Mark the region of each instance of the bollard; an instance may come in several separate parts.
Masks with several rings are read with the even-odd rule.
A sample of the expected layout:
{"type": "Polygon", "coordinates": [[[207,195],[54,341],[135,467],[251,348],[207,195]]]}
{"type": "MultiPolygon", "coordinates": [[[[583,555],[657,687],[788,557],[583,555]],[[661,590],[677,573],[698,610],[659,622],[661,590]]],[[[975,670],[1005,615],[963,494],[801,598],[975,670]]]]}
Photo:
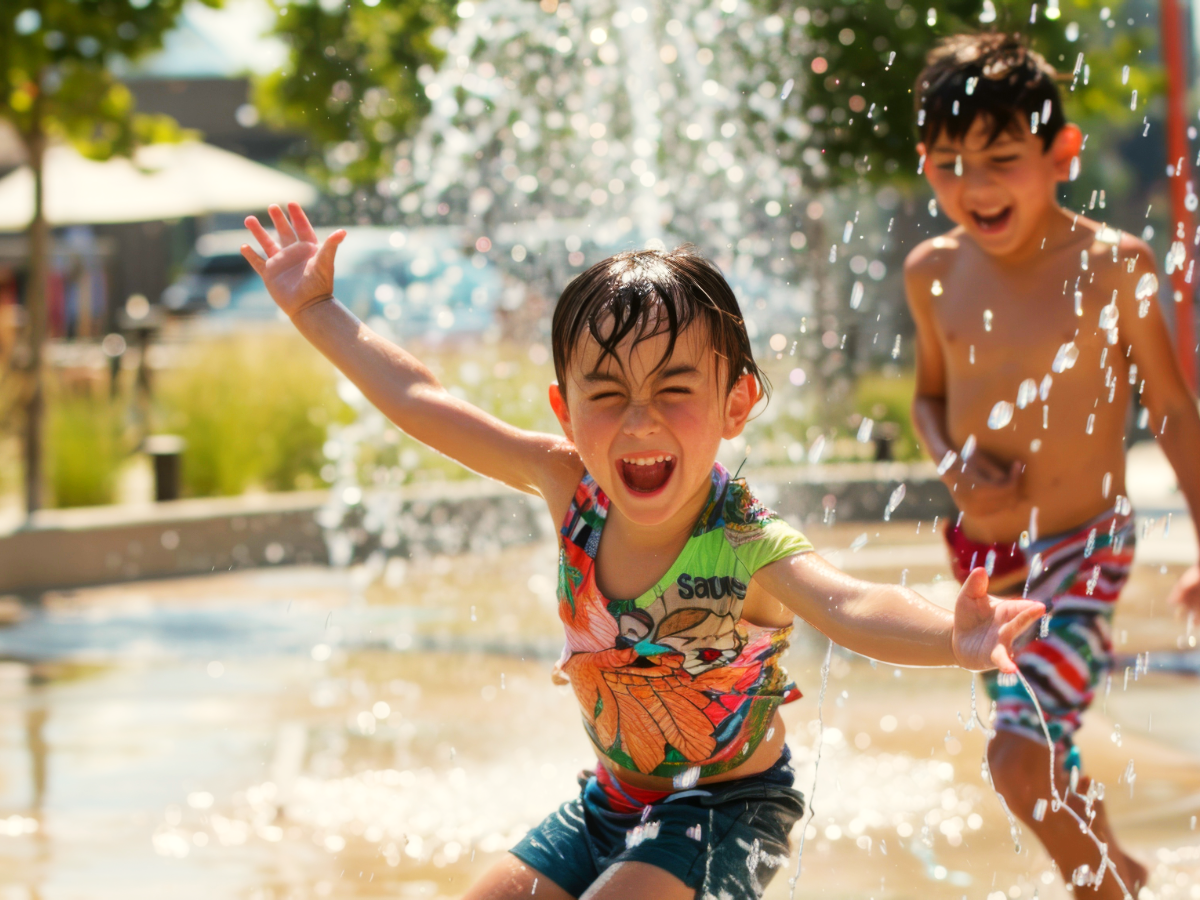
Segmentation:
{"type": "Polygon", "coordinates": [[[894,445],[900,431],[899,426],[893,422],[881,422],[876,424],[874,431],[875,457],[875,462],[889,462],[894,460],[894,445]]]}
{"type": "Polygon", "coordinates": [[[160,502],[178,499],[180,495],[181,473],[181,455],[187,444],[181,436],[165,435],[149,435],[144,441],[143,449],[151,458],[153,462],[155,481],[155,499],[160,502]]]}

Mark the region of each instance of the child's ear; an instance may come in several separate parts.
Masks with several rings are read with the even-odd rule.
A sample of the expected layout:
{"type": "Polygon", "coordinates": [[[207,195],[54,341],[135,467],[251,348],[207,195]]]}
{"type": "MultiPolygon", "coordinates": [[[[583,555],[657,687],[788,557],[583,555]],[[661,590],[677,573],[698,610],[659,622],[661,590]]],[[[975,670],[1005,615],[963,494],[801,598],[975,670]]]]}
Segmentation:
{"type": "Polygon", "coordinates": [[[757,380],[753,375],[746,373],[741,376],[730,391],[726,399],[725,419],[722,437],[728,441],[740,435],[755,405],[761,397],[762,393],[757,380]]]}
{"type": "Polygon", "coordinates": [[[919,159],[923,159],[926,164],[922,166],[922,173],[928,182],[929,176],[929,170],[927,154],[928,154],[928,149],[923,141],[917,144],[916,148],[919,159]]]}
{"type": "Polygon", "coordinates": [[[556,416],[565,435],[569,440],[574,441],[569,411],[565,397],[557,382],[552,382],[549,387],[549,399],[552,409],[556,416]]]}
{"type": "Polygon", "coordinates": [[[1069,180],[1071,160],[1081,154],[1083,139],[1082,133],[1078,126],[1072,123],[1066,123],[1056,136],[1049,149],[1052,159],[1056,178],[1060,181],[1069,180]]]}

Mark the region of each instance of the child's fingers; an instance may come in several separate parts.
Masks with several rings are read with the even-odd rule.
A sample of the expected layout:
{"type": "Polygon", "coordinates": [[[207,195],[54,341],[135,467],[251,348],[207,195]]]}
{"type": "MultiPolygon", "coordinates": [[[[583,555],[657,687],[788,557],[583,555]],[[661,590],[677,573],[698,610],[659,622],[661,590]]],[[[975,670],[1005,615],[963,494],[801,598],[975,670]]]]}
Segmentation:
{"type": "Polygon", "coordinates": [[[242,255],[259,275],[263,276],[266,263],[248,244],[243,244],[240,249],[242,255]]]}
{"type": "Polygon", "coordinates": [[[259,243],[263,250],[269,258],[279,251],[279,247],[255,216],[250,216],[245,219],[244,223],[247,228],[254,236],[259,243]]]}
{"type": "Polygon", "coordinates": [[[273,204],[268,207],[268,212],[273,222],[280,237],[280,242],[282,246],[286,247],[296,242],[296,235],[292,228],[291,224],[282,210],[278,205],[273,204]]]}
{"type": "Polygon", "coordinates": [[[345,238],[347,234],[345,230],[338,230],[329,236],[321,245],[316,258],[318,266],[332,269],[337,247],[345,238]]]}
{"type": "Polygon", "coordinates": [[[299,203],[293,201],[288,203],[288,210],[295,228],[296,233],[299,238],[304,241],[313,243],[317,243],[317,236],[310,222],[299,203]]]}
{"type": "Polygon", "coordinates": [[[969,574],[963,585],[963,592],[972,598],[977,600],[981,598],[986,599],[989,582],[989,577],[985,568],[981,567],[976,567],[969,574]]]}
{"type": "Polygon", "coordinates": [[[998,644],[993,650],[990,658],[1000,672],[1007,674],[1015,674],[1018,670],[1006,646],[1002,644],[998,644]]]}

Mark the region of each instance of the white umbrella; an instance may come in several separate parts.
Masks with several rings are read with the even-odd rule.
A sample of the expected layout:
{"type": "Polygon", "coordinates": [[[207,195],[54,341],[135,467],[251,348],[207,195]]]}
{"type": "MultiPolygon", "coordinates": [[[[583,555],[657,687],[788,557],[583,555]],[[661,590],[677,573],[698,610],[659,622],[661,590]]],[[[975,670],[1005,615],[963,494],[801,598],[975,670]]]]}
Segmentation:
{"type": "MultiPolygon", "coordinates": [[[[45,211],[50,225],[98,224],[162,220],[221,212],[249,212],[291,200],[311,204],[319,192],[308,183],[220,148],[198,142],[148,145],[139,149],[132,159],[118,157],[101,162],[89,160],[67,145],[48,148],[44,163],[45,211]]],[[[27,229],[33,214],[33,176],[29,167],[24,165],[0,180],[0,233],[27,229]]]]}

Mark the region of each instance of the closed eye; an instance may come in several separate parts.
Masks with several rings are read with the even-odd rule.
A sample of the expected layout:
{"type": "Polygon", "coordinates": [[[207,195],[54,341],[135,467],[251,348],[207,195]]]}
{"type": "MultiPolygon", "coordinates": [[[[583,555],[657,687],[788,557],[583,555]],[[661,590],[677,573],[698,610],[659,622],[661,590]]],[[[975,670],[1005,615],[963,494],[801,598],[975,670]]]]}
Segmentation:
{"type": "Polygon", "coordinates": [[[992,157],[992,163],[1005,164],[1017,161],[1020,158],[1016,155],[1006,155],[1004,156],[1000,156],[992,157]]]}
{"type": "Polygon", "coordinates": [[[603,392],[589,396],[589,400],[594,401],[618,397],[621,395],[615,391],[610,391],[606,392],[603,392]]]}
{"type": "Polygon", "coordinates": [[[662,392],[666,393],[683,394],[691,394],[692,392],[691,388],[680,386],[674,386],[663,389],[662,392]]]}

